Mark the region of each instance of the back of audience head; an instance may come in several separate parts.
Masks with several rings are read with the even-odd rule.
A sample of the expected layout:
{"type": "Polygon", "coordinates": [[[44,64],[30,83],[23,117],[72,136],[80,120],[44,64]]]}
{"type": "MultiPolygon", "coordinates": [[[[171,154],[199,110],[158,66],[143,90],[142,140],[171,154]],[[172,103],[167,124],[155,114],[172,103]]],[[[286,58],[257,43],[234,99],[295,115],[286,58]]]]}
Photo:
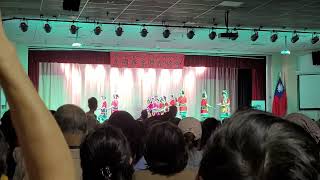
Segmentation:
{"type": "Polygon", "coordinates": [[[88,99],[88,106],[90,110],[91,111],[95,111],[96,110],[98,106],[98,102],[96,98],[94,97],[92,97],[88,99]]]}
{"type": "Polygon", "coordinates": [[[85,138],[80,147],[80,152],[82,172],[83,180],[132,180],[133,169],[130,148],[128,142],[126,138],[121,131],[121,130],[110,125],[104,125],[106,126],[101,126],[94,131],[89,132],[89,133],[85,138]]]}
{"type": "Polygon", "coordinates": [[[199,177],[204,180],[215,179],[242,180],[246,179],[277,180],[317,180],[320,172],[320,167],[319,150],[315,142],[310,135],[299,126],[269,114],[257,111],[250,110],[237,113],[225,124],[214,133],[209,140],[199,170],[199,177]]]}
{"type": "Polygon", "coordinates": [[[61,130],[65,136],[68,135],[78,135],[83,136],[87,131],[87,121],[85,112],[79,107],[75,105],[70,104],[66,104],[58,108],[54,116],[61,130]]]}
{"type": "Polygon", "coordinates": [[[142,121],[148,118],[148,111],[146,109],[141,111],[141,116],[139,117],[143,120],[142,121]]]}
{"type": "Polygon", "coordinates": [[[206,144],[212,133],[214,133],[215,130],[221,126],[221,122],[217,120],[214,118],[207,118],[206,120],[202,122],[202,134],[200,147],[202,150],[206,144]]]}
{"type": "Polygon", "coordinates": [[[313,137],[316,142],[319,143],[320,141],[320,129],[316,122],[314,121],[310,118],[303,114],[299,113],[291,113],[285,117],[285,119],[300,126],[313,137]]]}
{"type": "Polygon", "coordinates": [[[9,110],[5,112],[2,117],[1,120],[0,130],[1,130],[4,136],[7,143],[9,144],[10,148],[10,149],[14,149],[18,144],[17,137],[16,133],[11,120],[10,110],[9,110]]]}
{"type": "Polygon", "coordinates": [[[170,106],[169,109],[170,118],[175,118],[177,114],[178,110],[176,106],[170,106]]]}
{"type": "Polygon", "coordinates": [[[202,130],[200,121],[196,119],[191,117],[188,117],[179,122],[181,123],[179,123],[178,127],[181,129],[185,139],[186,144],[188,148],[189,149],[198,148],[199,146],[199,142],[201,138],[202,134],[202,130]]]}
{"type": "Polygon", "coordinates": [[[185,143],[183,134],[181,130],[176,126],[169,122],[163,122],[161,123],[157,123],[152,126],[150,131],[147,136],[145,158],[147,162],[148,168],[152,173],[163,175],[173,175],[182,171],[187,166],[188,156],[185,143]]]}
{"type": "Polygon", "coordinates": [[[131,152],[133,159],[133,164],[136,164],[140,159],[143,155],[144,150],[145,138],[145,130],[143,124],[140,122],[135,120],[132,116],[132,115],[127,112],[123,111],[117,111],[119,112],[114,112],[110,117],[106,124],[109,124],[113,126],[121,129],[123,133],[126,137],[130,145],[131,152]]]}

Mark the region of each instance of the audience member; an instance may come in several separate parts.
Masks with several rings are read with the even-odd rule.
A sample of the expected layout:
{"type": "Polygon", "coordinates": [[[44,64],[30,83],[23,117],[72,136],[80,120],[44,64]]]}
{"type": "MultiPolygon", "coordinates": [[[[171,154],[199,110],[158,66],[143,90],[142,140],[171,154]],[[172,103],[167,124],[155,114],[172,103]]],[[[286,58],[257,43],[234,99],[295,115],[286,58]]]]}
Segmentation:
{"type": "Polygon", "coordinates": [[[1,16],[0,19],[0,82],[11,110],[12,123],[14,127],[23,153],[25,157],[25,161],[28,172],[29,178],[33,180],[53,179],[66,180],[75,179],[75,175],[71,157],[61,132],[50,112],[46,108],[21,65],[17,57],[16,51],[13,45],[8,40],[4,32],[2,25],[1,16]]]}
{"type": "Polygon", "coordinates": [[[216,131],[215,130],[221,126],[221,122],[219,121],[214,118],[207,118],[206,120],[202,122],[202,134],[200,146],[200,149],[203,149],[205,146],[207,142],[211,135],[212,134],[216,131]]]}
{"type": "Polygon", "coordinates": [[[300,113],[292,113],[288,115],[284,118],[291,122],[296,124],[300,126],[313,137],[317,144],[318,143],[320,142],[320,129],[316,122],[315,122],[305,115],[300,113]]]}
{"type": "Polygon", "coordinates": [[[169,109],[169,113],[168,111],[169,117],[169,121],[176,125],[178,125],[181,120],[182,119],[175,117],[177,116],[177,112],[178,110],[176,106],[170,106],[169,109]]]}
{"type": "Polygon", "coordinates": [[[183,133],[187,148],[188,156],[188,161],[187,168],[190,169],[198,169],[199,167],[202,156],[202,153],[199,149],[200,140],[202,135],[202,130],[200,121],[194,118],[188,117],[180,121],[180,122],[178,126],[182,131],[183,133]]]}
{"type": "Polygon", "coordinates": [[[141,121],[142,121],[142,122],[146,120],[148,117],[148,112],[145,108],[145,110],[142,110],[141,113],[140,117],[136,120],[141,121]]]}
{"type": "Polygon", "coordinates": [[[13,153],[16,147],[18,146],[17,137],[15,130],[12,123],[10,112],[10,110],[7,111],[2,115],[0,129],[2,131],[6,141],[8,143],[9,147],[6,160],[7,164],[7,175],[11,180],[13,177],[15,172],[16,164],[15,159],[14,161],[13,153]]]}
{"type": "Polygon", "coordinates": [[[205,180],[218,179],[238,180],[247,179],[282,180],[316,180],[319,178],[320,168],[319,150],[316,144],[313,140],[301,127],[277,117],[258,111],[251,110],[235,114],[229,121],[216,131],[209,141],[202,160],[199,171],[199,179],[205,180]]]}
{"type": "Polygon", "coordinates": [[[113,127],[110,125],[106,125],[98,128],[88,134],[85,138],[81,145],[80,150],[82,172],[83,180],[131,180],[133,172],[132,159],[129,144],[126,138],[123,134],[120,129],[113,127]]]}
{"type": "Polygon", "coordinates": [[[89,110],[86,114],[87,118],[87,130],[89,131],[93,129],[98,125],[97,116],[95,115],[95,111],[96,111],[98,106],[98,102],[96,98],[94,97],[92,97],[88,99],[88,104],[89,110]]]}
{"type": "Polygon", "coordinates": [[[81,179],[81,175],[80,156],[80,145],[83,138],[87,132],[87,121],[85,112],[79,107],[75,105],[70,104],[66,104],[58,108],[54,116],[60,128],[61,129],[66,141],[69,146],[76,170],[77,175],[78,175],[77,179],[81,179]]]}
{"type": "Polygon", "coordinates": [[[6,174],[7,167],[6,160],[9,147],[2,132],[0,130],[0,180],[5,180],[7,179],[6,174]]]}
{"type": "Polygon", "coordinates": [[[158,123],[153,126],[147,136],[145,156],[146,162],[147,160],[148,170],[146,171],[139,171],[135,173],[136,180],[149,179],[166,179],[171,176],[174,179],[180,179],[184,177],[186,179],[194,179],[187,171],[183,171],[187,165],[188,157],[186,146],[183,135],[182,131],[176,126],[169,122],[161,122],[163,123],[158,123]]]}
{"type": "Polygon", "coordinates": [[[121,129],[123,133],[126,137],[130,145],[131,152],[133,159],[133,165],[137,164],[140,159],[142,158],[144,150],[145,142],[145,130],[141,122],[135,120],[132,116],[132,115],[127,112],[123,111],[117,111],[112,114],[107,122],[107,124],[109,124],[113,126],[121,129]]]}

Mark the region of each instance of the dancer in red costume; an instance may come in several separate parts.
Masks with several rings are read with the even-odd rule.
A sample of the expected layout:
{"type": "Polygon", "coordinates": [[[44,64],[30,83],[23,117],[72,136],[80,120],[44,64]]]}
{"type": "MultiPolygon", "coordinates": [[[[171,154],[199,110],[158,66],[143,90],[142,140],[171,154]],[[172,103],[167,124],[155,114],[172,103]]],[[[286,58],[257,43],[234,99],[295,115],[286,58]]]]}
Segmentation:
{"type": "Polygon", "coordinates": [[[102,123],[107,120],[107,109],[108,111],[106,98],[105,96],[101,96],[102,101],[100,109],[100,115],[98,116],[98,120],[101,124],[102,123]]]}
{"type": "Polygon", "coordinates": [[[185,93],[182,89],[180,95],[180,97],[178,99],[179,112],[182,119],[183,119],[187,117],[187,98],[185,97],[185,93]]]}
{"type": "Polygon", "coordinates": [[[176,106],[177,102],[176,97],[175,99],[174,95],[171,95],[170,104],[170,106],[176,106]]]}
{"type": "Polygon", "coordinates": [[[114,94],[113,96],[113,100],[111,104],[112,108],[112,112],[110,113],[113,113],[119,111],[119,103],[118,98],[119,100],[119,95],[118,94],[114,94]]]}
{"type": "Polygon", "coordinates": [[[207,99],[207,95],[206,91],[203,91],[202,95],[201,106],[200,112],[202,121],[203,121],[209,117],[209,112],[208,114],[209,108],[209,107],[213,107],[209,105],[207,99]]]}

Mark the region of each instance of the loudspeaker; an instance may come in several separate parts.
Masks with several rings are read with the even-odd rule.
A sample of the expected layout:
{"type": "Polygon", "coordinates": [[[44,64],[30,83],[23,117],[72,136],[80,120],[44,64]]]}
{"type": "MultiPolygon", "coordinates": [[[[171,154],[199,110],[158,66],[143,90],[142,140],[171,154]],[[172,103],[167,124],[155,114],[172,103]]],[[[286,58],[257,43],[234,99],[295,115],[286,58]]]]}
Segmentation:
{"type": "Polygon", "coordinates": [[[63,8],[64,10],[75,11],[79,11],[80,4],[80,0],[64,0],[63,3],[63,8]]]}
{"type": "Polygon", "coordinates": [[[312,52],[313,65],[318,65],[319,67],[320,63],[320,51],[316,51],[318,52],[312,52]]]}

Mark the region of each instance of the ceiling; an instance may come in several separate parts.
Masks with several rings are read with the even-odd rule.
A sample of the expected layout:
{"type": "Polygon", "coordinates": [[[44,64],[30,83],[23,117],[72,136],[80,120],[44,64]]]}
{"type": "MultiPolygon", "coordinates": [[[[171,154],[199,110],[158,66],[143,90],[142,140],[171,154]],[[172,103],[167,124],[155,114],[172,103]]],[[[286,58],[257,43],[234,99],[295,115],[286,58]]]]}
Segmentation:
{"type": "MultiPolygon", "coordinates": [[[[254,27],[264,26],[262,27],[274,27],[278,28],[286,27],[294,29],[307,28],[320,29],[320,10],[320,0],[232,0],[243,4],[238,7],[232,7],[221,4],[224,0],[81,0],[80,10],[84,9],[79,17],[83,19],[87,18],[102,21],[129,22],[158,23],[165,21],[170,24],[181,24],[184,22],[191,24],[211,25],[216,24],[224,27],[224,14],[226,10],[230,10],[230,24],[233,26],[254,27]]],[[[64,19],[75,19],[79,16],[80,12],[74,12],[64,11],[62,7],[63,0],[1,0],[0,7],[5,17],[19,16],[22,17],[39,17],[42,13],[46,19],[54,16],[64,19]]]]}
{"type": "MultiPolygon", "coordinates": [[[[80,20],[111,22],[142,23],[160,24],[164,21],[170,25],[180,25],[184,23],[194,26],[210,26],[214,24],[224,27],[224,14],[226,10],[230,10],[230,26],[237,27],[262,27],[270,29],[303,30],[320,32],[320,0],[234,0],[243,3],[238,7],[221,6],[222,0],[102,0],[81,0],[80,9],[82,13],[62,10],[62,0],[1,0],[0,7],[4,18],[16,17],[39,18],[42,13],[45,19],[52,19],[55,15],[58,19],[75,20],[79,16],[80,20]]],[[[82,48],[108,50],[164,51],[189,53],[210,54],[272,54],[284,49],[284,36],[288,37],[290,51],[310,51],[320,49],[320,42],[315,45],[310,44],[311,34],[300,34],[300,40],[294,44],[289,41],[293,33],[279,33],[279,40],[275,43],[270,43],[271,32],[260,32],[260,38],[255,42],[250,41],[251,31],[239,31],[240,37],[235,41],[215,38],[212,42],[208,37],[209,29],[195,29],[196,36],[191,40],[187,39],[186,34],[187,30],[182,28],[171,28],[172,35],[167,39],[162,38],[163,27],[147,27],[149,34],[145,39],[139,35],[142,26],[123,26],[125,32],[122,37],[117,37],[114,32],[116,27],[112,25],[103,25],[101,35],[95,36],[93,32],[94,24],[75,23],[80,27],[78,35],[71,35],[69,31],[70,23],[60,22],[51,22],[52,30],[50,34],[45,33],[42,28],[45,22],[28,20],[29,30],[23,34],[19,28],[20,20],[11,20],[4,23],[7,34],[12,41],[36,47],[67,48],[71,48],[71,44],[76,41],[83,44],[82,48]]]]}

